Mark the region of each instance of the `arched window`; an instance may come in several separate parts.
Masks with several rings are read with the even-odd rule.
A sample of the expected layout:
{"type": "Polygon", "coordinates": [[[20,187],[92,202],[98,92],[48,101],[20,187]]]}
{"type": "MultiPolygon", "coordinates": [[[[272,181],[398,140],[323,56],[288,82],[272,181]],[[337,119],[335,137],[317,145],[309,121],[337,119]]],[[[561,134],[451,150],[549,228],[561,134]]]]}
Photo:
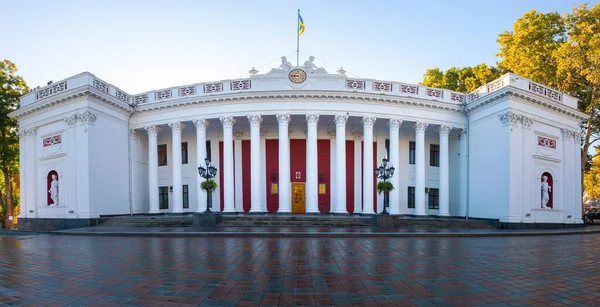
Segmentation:
{"type": "Polygon", "coordinates": [[[59,191],[58,178],[59,180],[58,173],[54,170],[53,170],[48,173],[47,178],[47,204],[48,206],[53,205],[59,205],[59,191]]]}
{"type": "Polygon", "coordinates": [[[547,208],[552,209],[553,207],[553,187],[554,189],[552,175],[548,172],[544,172],[541,177],[541,202],[540,204],[541,208],[547,208]]]}

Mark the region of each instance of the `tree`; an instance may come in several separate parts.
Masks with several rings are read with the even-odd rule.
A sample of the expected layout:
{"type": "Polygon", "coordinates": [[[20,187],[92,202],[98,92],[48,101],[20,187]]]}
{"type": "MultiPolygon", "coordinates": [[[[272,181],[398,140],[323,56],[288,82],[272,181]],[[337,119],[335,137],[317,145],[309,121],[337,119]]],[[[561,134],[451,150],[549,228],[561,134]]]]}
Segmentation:
{"type": "Polygon", "coordinates": [[[19,140],[16,133],[17,127],[17,121],[7,116],[9,113],[17,109],[19,105],[19,98],[28,91],[28,87],[23,78],[17,74],[18,70],[16,65],[8,60],[0,61],[0,172],[2,172],[3,186],[4,191],[2,200],[5,219],[5,228],[12,228],[13,222],[9,220],[9,216],[14,216],[14,202],[13,188],[16,183],[12,180],[19,171],[19,140]]]}
{"type": "Polygon", "coordinates": [[[578,7],[574,7],[572,13],[561,16],[555,12],[545,14],[534,11],[530,11],[516,21],[513,31],[500,34],[497,41],[500,45],[500,67],[512,72],[563,91],[579,99],[578,109],[590,116],[585,126],[581,156],[582,163],[580,176],[583,184],[583,176],[590,146],[600,139],[600,28],[600,3],[590,9],[586,3],[578,7]]]}
{"type": "Polygon", "coordinates": [[[589,198],[596,198],[600,197],[600,148],[596,148],[596,155],[593,159],[592,164],[590,169],[584,176],[584,187],[587,194],[589,198]]]}
{"type": "Polygon", "coordinates": [[[497,79],[501,74],[500,70],[492,66],[488,66],[483,63],[474,67],[468,66],[462,68],[456,67],[452,67],[444,72],[437,67],[431,69],[427,69],[420,84],[431,87],[442,88],[463,93],[472,92],[482,85],[497,79]]]}

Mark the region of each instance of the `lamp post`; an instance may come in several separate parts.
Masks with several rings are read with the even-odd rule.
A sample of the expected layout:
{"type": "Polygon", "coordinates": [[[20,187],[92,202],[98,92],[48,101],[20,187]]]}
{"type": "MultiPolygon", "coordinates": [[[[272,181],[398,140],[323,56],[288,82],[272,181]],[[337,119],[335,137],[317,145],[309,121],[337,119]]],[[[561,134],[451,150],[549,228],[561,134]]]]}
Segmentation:
{"type": "MultiPolygon", "coordinates": [[[[209,179],[211,179],[215,177],[217,170],[215,166],[210,164],[210,161],[211,162],[209,158],[205,158],[206,167],[200,166],[198,168],[199,175],[203,178],[205,178],[207,183],[209,179]]],[[[210,189],[206,189],[207,193],[207,208],[205,212],[206,213],[211,213],[210,209],[212,208],[212,190],[210,189]]]]}
{"type": "MultiPolygon", "coordinates": [[[[379,179],[383,179],[384,182],[392,177],[393,177],[395,169],[394,167],[390,165],[389,168],[387,165],[388,161],[385,157],[382,161],[382,165],[377,168],[375,168],[375,174],[379,179]]],[[[389,207],[389,191],[385,190],[387,191],[384,191],[384,205],[383,212],[380,214],[389,214],[386,209],[389,207]]]]}

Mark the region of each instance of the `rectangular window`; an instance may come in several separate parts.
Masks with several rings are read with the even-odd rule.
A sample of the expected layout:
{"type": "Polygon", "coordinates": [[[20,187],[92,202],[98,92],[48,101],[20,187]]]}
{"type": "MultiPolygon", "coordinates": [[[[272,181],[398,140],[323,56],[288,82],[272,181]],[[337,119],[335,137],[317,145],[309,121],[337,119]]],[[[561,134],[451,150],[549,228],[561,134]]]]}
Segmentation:
{"type": "Polygon", "coordinates": [[[390,141],[391,140],[387,139],[385,141],[385,157],[389,162],[390,156],[390,141]]]}
{"type": "Polygon", "coordinates": [[[408,187],[408,208],[415,208],[415,187],[408,187]]]}
{"type": "Polygon", "coordinates": [[[182,142],[181,146],[182,152],[182,164],[188,164],[188,143],[186,142],[182,142]]]}
{"type": "Polygon", "coordinates": [[[439,152],[440,148],[439,145],[431,144],[430,145],[430,166],[440,167],[439,166],[439,162],[440,156],[439,152]]]}
{"type": "Polygon", "coordinates": [[[208,140],[206,142],[206,157],[211,161],[212,161],[211,156],[211,142],[212,141],[208,140]]]}
{"type": "Polygon", "coordinates": [[[434,188],[430,188],[429,190],[428,203],[428,208],[431,209],[439,209],[439,189],[434,188]]]}
{"type": "Polygon", "coordinates": [[[163,145],[158,145],[158,166],[166,166],[167,164],[167,145],[165,144],[161,144],[163,145]]]}
{"type": "Polygon", "coordinates": [[[415,142],[411,141],[409,143],[409,164],[415,164],[415,152],[416,146],[415,142]]]}
{"type": "Polygon", "coordinates": [[[162,186],[164,187],[159,187],[159,208],[162,209],[168,209],[168,193],[169,188],[166,186],[162,186]]]}
{"type": "Polygon", "coordinates": [[[188,209],[189,207],[189,194],[188,185],[183,185],[183,207],[184,209],[188,209]]]}

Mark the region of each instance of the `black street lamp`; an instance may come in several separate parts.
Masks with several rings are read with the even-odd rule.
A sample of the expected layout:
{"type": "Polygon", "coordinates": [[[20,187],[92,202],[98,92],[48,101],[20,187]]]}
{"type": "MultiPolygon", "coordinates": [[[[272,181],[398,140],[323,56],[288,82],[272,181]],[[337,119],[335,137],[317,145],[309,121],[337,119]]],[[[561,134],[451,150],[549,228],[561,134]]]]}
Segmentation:
{"type": "MultiPolygon", "coordinates": [[[[206,179],[206,182],[216,176],[217,168],[209,163],[211,162],[209,158],[205,158],[206,167],[200,166],[198,168],[198,172],[201,177],[206,179]]],[[[212,190],[210,189],[206,189],[207,193],[207,208],[205,212],[206,213],[211,213],[210,209],[212,208],[212,190]]]]}
{"type": "MultiPolygon", "coordinates": [[[[383,179],[384,182],[392,177],[393,177],[395,169],[394,167],[390,165],[390,167],[387,166],[388,160],[384,158],[382,161],[382,165],[377,168],[375,168],[375,174],[379,179],[383,179]]],[[[389,214],[385,208],[389,208],[389,191],[385,190],[384,193],[384,205],[383,212],[380,214],[389,214]]]]}

